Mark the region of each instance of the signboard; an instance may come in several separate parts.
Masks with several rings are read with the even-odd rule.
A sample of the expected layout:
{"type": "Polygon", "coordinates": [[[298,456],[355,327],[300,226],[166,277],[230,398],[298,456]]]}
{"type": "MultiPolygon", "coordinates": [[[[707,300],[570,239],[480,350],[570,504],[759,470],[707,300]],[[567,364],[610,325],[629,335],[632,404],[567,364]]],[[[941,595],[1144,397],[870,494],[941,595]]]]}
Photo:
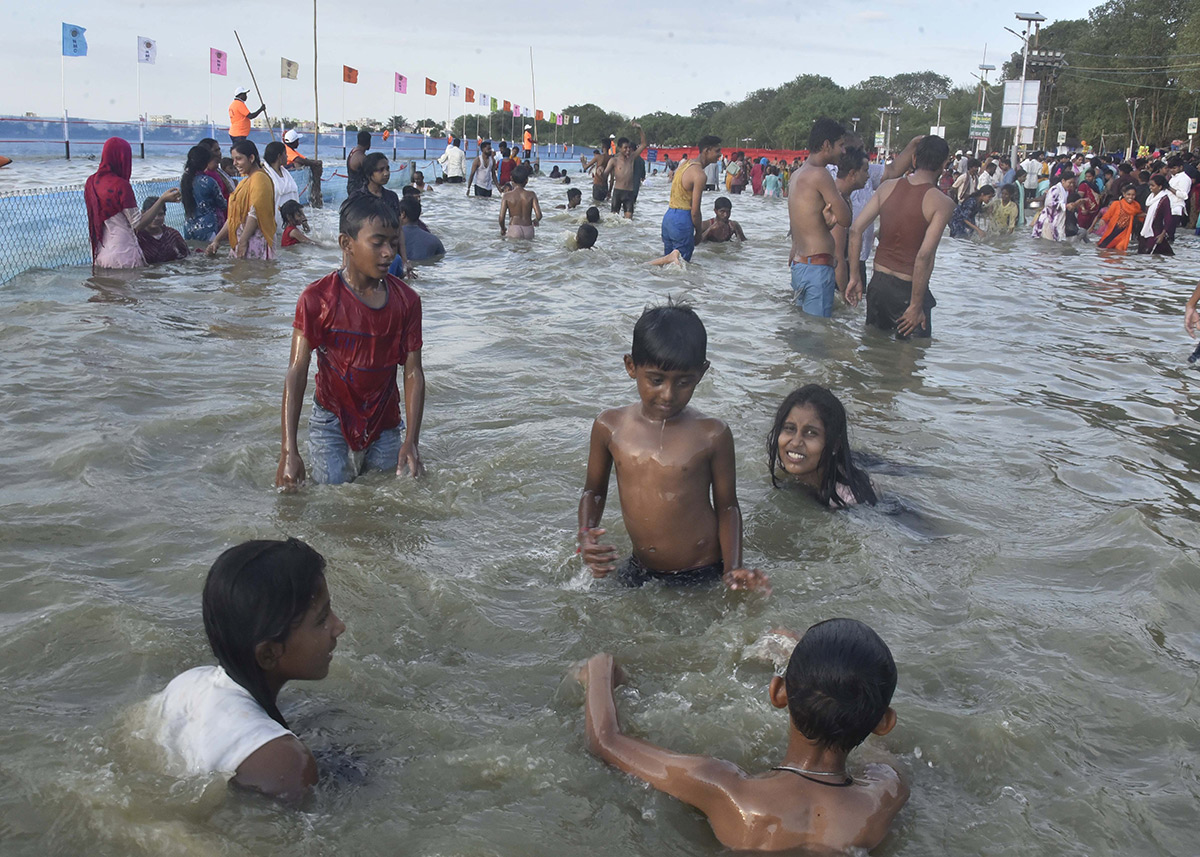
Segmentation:
{"type": "Polygon", "coordinates": [[[973,112],[971,115],[969,136],[971,139],[982,140],[987,140],[990,136],[992,117],[992,112],[973,112]]]}
{"type": "Polygon", "coordinates": [[[1067,135],[1065,131],[1059,131],[1057,135],[1057,141],[1060,146],[1066,143],[1067,135]]]}
{"type": "Polygon", "coordinates": [[[945,126],[931,126],[929,132],[929,136],[936,136],[940,137],[945,138],[946,134],[945,130],[945,126]]]}
{"type": "Polygon", "coordinates": [[[1041,80],[1026,80],[1025,85],[1024,96],[1022,100],[1021,81],[1005,81],[1003,109],[1001,123],[1001,127],[1015,127],[1018,123],[1018,112],[1020,112],[1019,123],[1022,127],[1032,127],[1036,125],[1041,80]]]}
{"type": "Polygon", "coordinates": [[[883,148],[885,144],[885,134],[882,132],[876,132],[875,137],[874,148],[878,150],[883,148]]]}
{"type": "Polygon", "coordinates": [[[1188,119],[1187,133],[1192,136],[1200,131],[1200,118],[1196,117],[1192,117],[1188,119]]]}

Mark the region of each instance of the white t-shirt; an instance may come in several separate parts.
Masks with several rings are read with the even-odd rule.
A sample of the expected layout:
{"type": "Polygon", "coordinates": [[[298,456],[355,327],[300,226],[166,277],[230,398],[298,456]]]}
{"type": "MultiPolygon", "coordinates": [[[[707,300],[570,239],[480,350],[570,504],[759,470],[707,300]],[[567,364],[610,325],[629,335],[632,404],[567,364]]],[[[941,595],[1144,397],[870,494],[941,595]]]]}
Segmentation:
{"type": "Polygon", "coordinates": [[[1031,157],[1020,165],[1026,172],[1024,183],[1027,190],[1035,190],[1040,180],[1042,164],[1031,157]]]}
{"type": "Polygon", "coordinates": [[[1190,193],[1192,182],[1191,178],[1183,171],[1169,179],[1169,187],[1171,191],[1170,202],[1172,214],[1177,217],[1183,215],[1186,202],[1190,193]]]}
{"type": "Polygon", "coordinates": [[[192,668],[173,679],[163,691],[151,697],[147,705],[147,721],[150,735],[167,753],[169,770],[173,775],[184,776],[218,773],[231,777],[246,758],[271,740],[292,733],[271,718],[250,693],[232,680],[220,665],[192,668]]]}
{"type": "Polygon", "coordinates": [[[706,184],[709,185],[717,186],[719,182],[720,166],[718,162],[715,162],[705,167],[706,180],[706,184]]]}
{"type": "MultiPolygon", "coordinates": [[[[274,186],[275,212],[275,219],[277,223],[281,223],[281,217],[278,210],[286,201],[291,200],[299,201],[299,194],[297,185],[289,170],[284,167],[282,176],[276,174],[274,168],[267,166],[265,171],[271,180],[274,186]]],[[[276,233],[282,234],[282,227],[276,233]]]]}
{"type": "Polygon", "coordinates": [[[446,177],[465,177],[465,152],[460,148],[452,145],[448,145],[446,151],[437,161],[443,166],[446,177]]]}

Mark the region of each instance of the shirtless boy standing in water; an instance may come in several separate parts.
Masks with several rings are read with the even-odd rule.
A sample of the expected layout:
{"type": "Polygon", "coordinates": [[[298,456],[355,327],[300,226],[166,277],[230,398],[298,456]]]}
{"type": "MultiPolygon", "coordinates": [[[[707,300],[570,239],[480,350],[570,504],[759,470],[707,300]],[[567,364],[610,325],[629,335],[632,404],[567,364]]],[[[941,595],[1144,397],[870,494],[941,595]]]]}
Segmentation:
{"type": "Polygon", "coordinates": [[[810,155],[790,182],[788,204],[792,243],[790,259],[794,301],[807,314],[831,318],[836,282],[835,243],[831,230],[832,225],[850,227],[852,218],[850,206],[837,189],[827,166],[838,162],[843,150],[844,128],[834,120],[823,117],[815,121],[809,140],[810,155]]]}
{"type": "Polygon", "coordinates": [[[632,218],[638,190],[635,172],[636,161],[640,159],[647,145],[646,136],[640,124],[634,122],[630,125],[640,131],[640,142],[635,151],[631,141],[623,137],[617,142],[618,150],[617,155],[610,159],[604,172],[613,174],[612,206],[611,210],[614,214],[623,211],[626,219],[632,218]]]}
{"type": "Polygon", "coordinates": [[[623,357],[627,373],[636,381],[640,403],[603,412],[593,423],[585,485],[578,511],[580,553],[594,577],[605,577],[616,569],[617,549],[597,542],[606,531],[599,527],[607,496],[610,473],[615,462],[623,517],[633,545],[633,555],[621,566],[617,576],[625,585],[637,587],[653,579],[669,585],[694,585],[721,579],[731,589],[769,589],[765,574],[742,567],[742,521],[736,493],[734,446],[731,431],[720,419],[706,417],[687,405],[710,364],[706,359],[706,330],[690,306],[670,305],[645,310],[634,329],[632,352],[623,357]]]}
{"type": "Polygon", "coordinates": [[[536,194],[525,189],[532,169],[523,164],[513,169],[512,176],[513,189],[505,193],[502,198],[499,222],[501,235],[515,238],[534,239],[534,227],[543,218],[536,194]],[[506,214],[511,218],[506,230],[506,214]]]}

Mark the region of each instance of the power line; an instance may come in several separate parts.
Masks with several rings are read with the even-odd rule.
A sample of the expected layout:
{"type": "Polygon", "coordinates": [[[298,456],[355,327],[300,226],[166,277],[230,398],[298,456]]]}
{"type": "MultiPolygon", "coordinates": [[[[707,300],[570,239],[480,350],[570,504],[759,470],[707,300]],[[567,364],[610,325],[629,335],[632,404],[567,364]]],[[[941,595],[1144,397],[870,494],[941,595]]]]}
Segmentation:
{"type": "MultiPolygon", "coordinates": [[[[1093,53],[1071,50],[1070,53],[1079,56],[1104,57],[1114,59],[1160,59],[1164,58],[1164,54],[1146,55],[1125,55],[1109,53],[1093,53]]],[[[1173,54],[1172,57],[1183,58],[1200,57],[1200,53],[1191,53],[1187,54],[1173,54]]]]}
{"type": "MultiPolygon", "coordinates": [[[[1127,81],[1096,78],[1082,75],[1070,75],[1075,79],[1106,83],[1119,87],[1129,87],[1156,90],[1178,92],[1185,92],[1186,90],[1180,87],[1165,87],[1134,83],[1127,81]]],[[[1064,74],[1070,74],[1069,68],[1064,74]]]]}
{"type": "Polygon", "coordinates": [[[1140,74],[1164,71],[1188,71],[1200,68],[1200,63],[1191,63],[1186,65],[1172,66],[1126,67],[1090,67],[1071,65],[1070,67],[1077,70],[1098,71],[1109,73],[1140,74]]]}

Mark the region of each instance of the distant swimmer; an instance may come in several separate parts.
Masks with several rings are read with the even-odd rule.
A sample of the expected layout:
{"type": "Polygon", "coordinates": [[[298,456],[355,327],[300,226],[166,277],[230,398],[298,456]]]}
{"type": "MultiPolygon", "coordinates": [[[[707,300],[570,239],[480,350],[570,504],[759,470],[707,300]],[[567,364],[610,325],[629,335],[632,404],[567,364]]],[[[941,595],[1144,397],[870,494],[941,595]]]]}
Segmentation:
{"type": "Polygon", "coordinates": [[[742,241],[747,241],[746,237],[739,223],[731,220],[732,202],[726,197],[722,196],[715,200],[713,209],[714,217],[707,220],[702,223],[700,241],[717,243],[730,241],[735,237],[742,241]]]}
{"type": "MultiPolygon", "coordinates": [[[[948,145],[940,136],[926,136],[917,144],[912,157],[913,174],[883,183],[851,226],[849,254],[852,259],[861,252],[863,234],[868,224],[879,218],[879,241],[874,260],[874,271],[866,292],[867,308],[866,323],[886,331],[896,330],[897,338],[931,337],[931,311],[937,302],[928,289],[938,245],[955,208],[954,201],[937,189],[937,180],[949,157],[948,145]]],[[[859,269],[852,267],[846,297],[851,306],[856,306],[864,293],[859,269]]]]}
{"type": "Polygon", "coordinates": [[[663,256],[651,263],[661,264],[679,260],[690,261],[702,228],[701,211],[702,197],[706,181],[705,167],[721,158],[721,139],[713,135],[705,135],[698,140],[699,158],[682,163],[673,176],[669,196],[669,207],[662,219],[661,234],[664,247],[663,256]]]}
{"type": "Polygon", "coordinates": [[[512,177],[514,188],[503,195],[499,217],[500,232],[502,236],[521,239],[534,239],[534,228],[541,220],[542,216],[536,193],[526,189],[526,185],[531,173],[530,166],[523,164],[513,170],[512,177]],[[506,215],[510,219],[506,228],[506,215]]]}
{"type": "Polygon", "coordinates": [[[580,225],[576,233],[575,240],[575,249],[581,250],[593,248],[598,238],[598,231],[595,226],[589,223],[585,223],[580,225]]]}
{"type": "Polygon", "coordinates": [[[836,284],[835,244],[831,229],[833,225],[849,226],[852,221],[850,205],[838,191],[827,167],[837,162],[843,151],[844,128],[835,120],[823,117],[816,120],[809,137],[809,157],[792,178],[789,189],[788,207],[792,241],[789,260],[794,303],[807,314],[831,318],[836,284]]]}
{"type": "Polygon", "coordinates": [[[561,204],[554,207],[557,209],[571,210],[577,207],[581,204],[582,194],[578,188],[570,188],[567,192],[567,201],[565,205],[561,204]]]}
{"type": "Polygon", "coordinates": [[[251,112],[246,104],[249,88],[240,85],[235,91],[234,99],[229,106],[228,112],[230,123],[229,134],[231,143],[236,143],[247,139],[251,129],[251,120],[263,113],[266,109],[265,104],[261,104],[257,110],[251,112]]]}
{"type": "Polygon", "coordinates": [[[623,137],[617,141],[617,154],[610,159],[604,173],[612,175],[612,213],[623,213],[626,219],[632,219],[638,188],[638,180],[635,169],[636,161],[640,159],[647,146],[646,135],[640,124],[634,122],[630,125],[640,131],[640,142],[635,150],[630,139],[623,137]]]}

